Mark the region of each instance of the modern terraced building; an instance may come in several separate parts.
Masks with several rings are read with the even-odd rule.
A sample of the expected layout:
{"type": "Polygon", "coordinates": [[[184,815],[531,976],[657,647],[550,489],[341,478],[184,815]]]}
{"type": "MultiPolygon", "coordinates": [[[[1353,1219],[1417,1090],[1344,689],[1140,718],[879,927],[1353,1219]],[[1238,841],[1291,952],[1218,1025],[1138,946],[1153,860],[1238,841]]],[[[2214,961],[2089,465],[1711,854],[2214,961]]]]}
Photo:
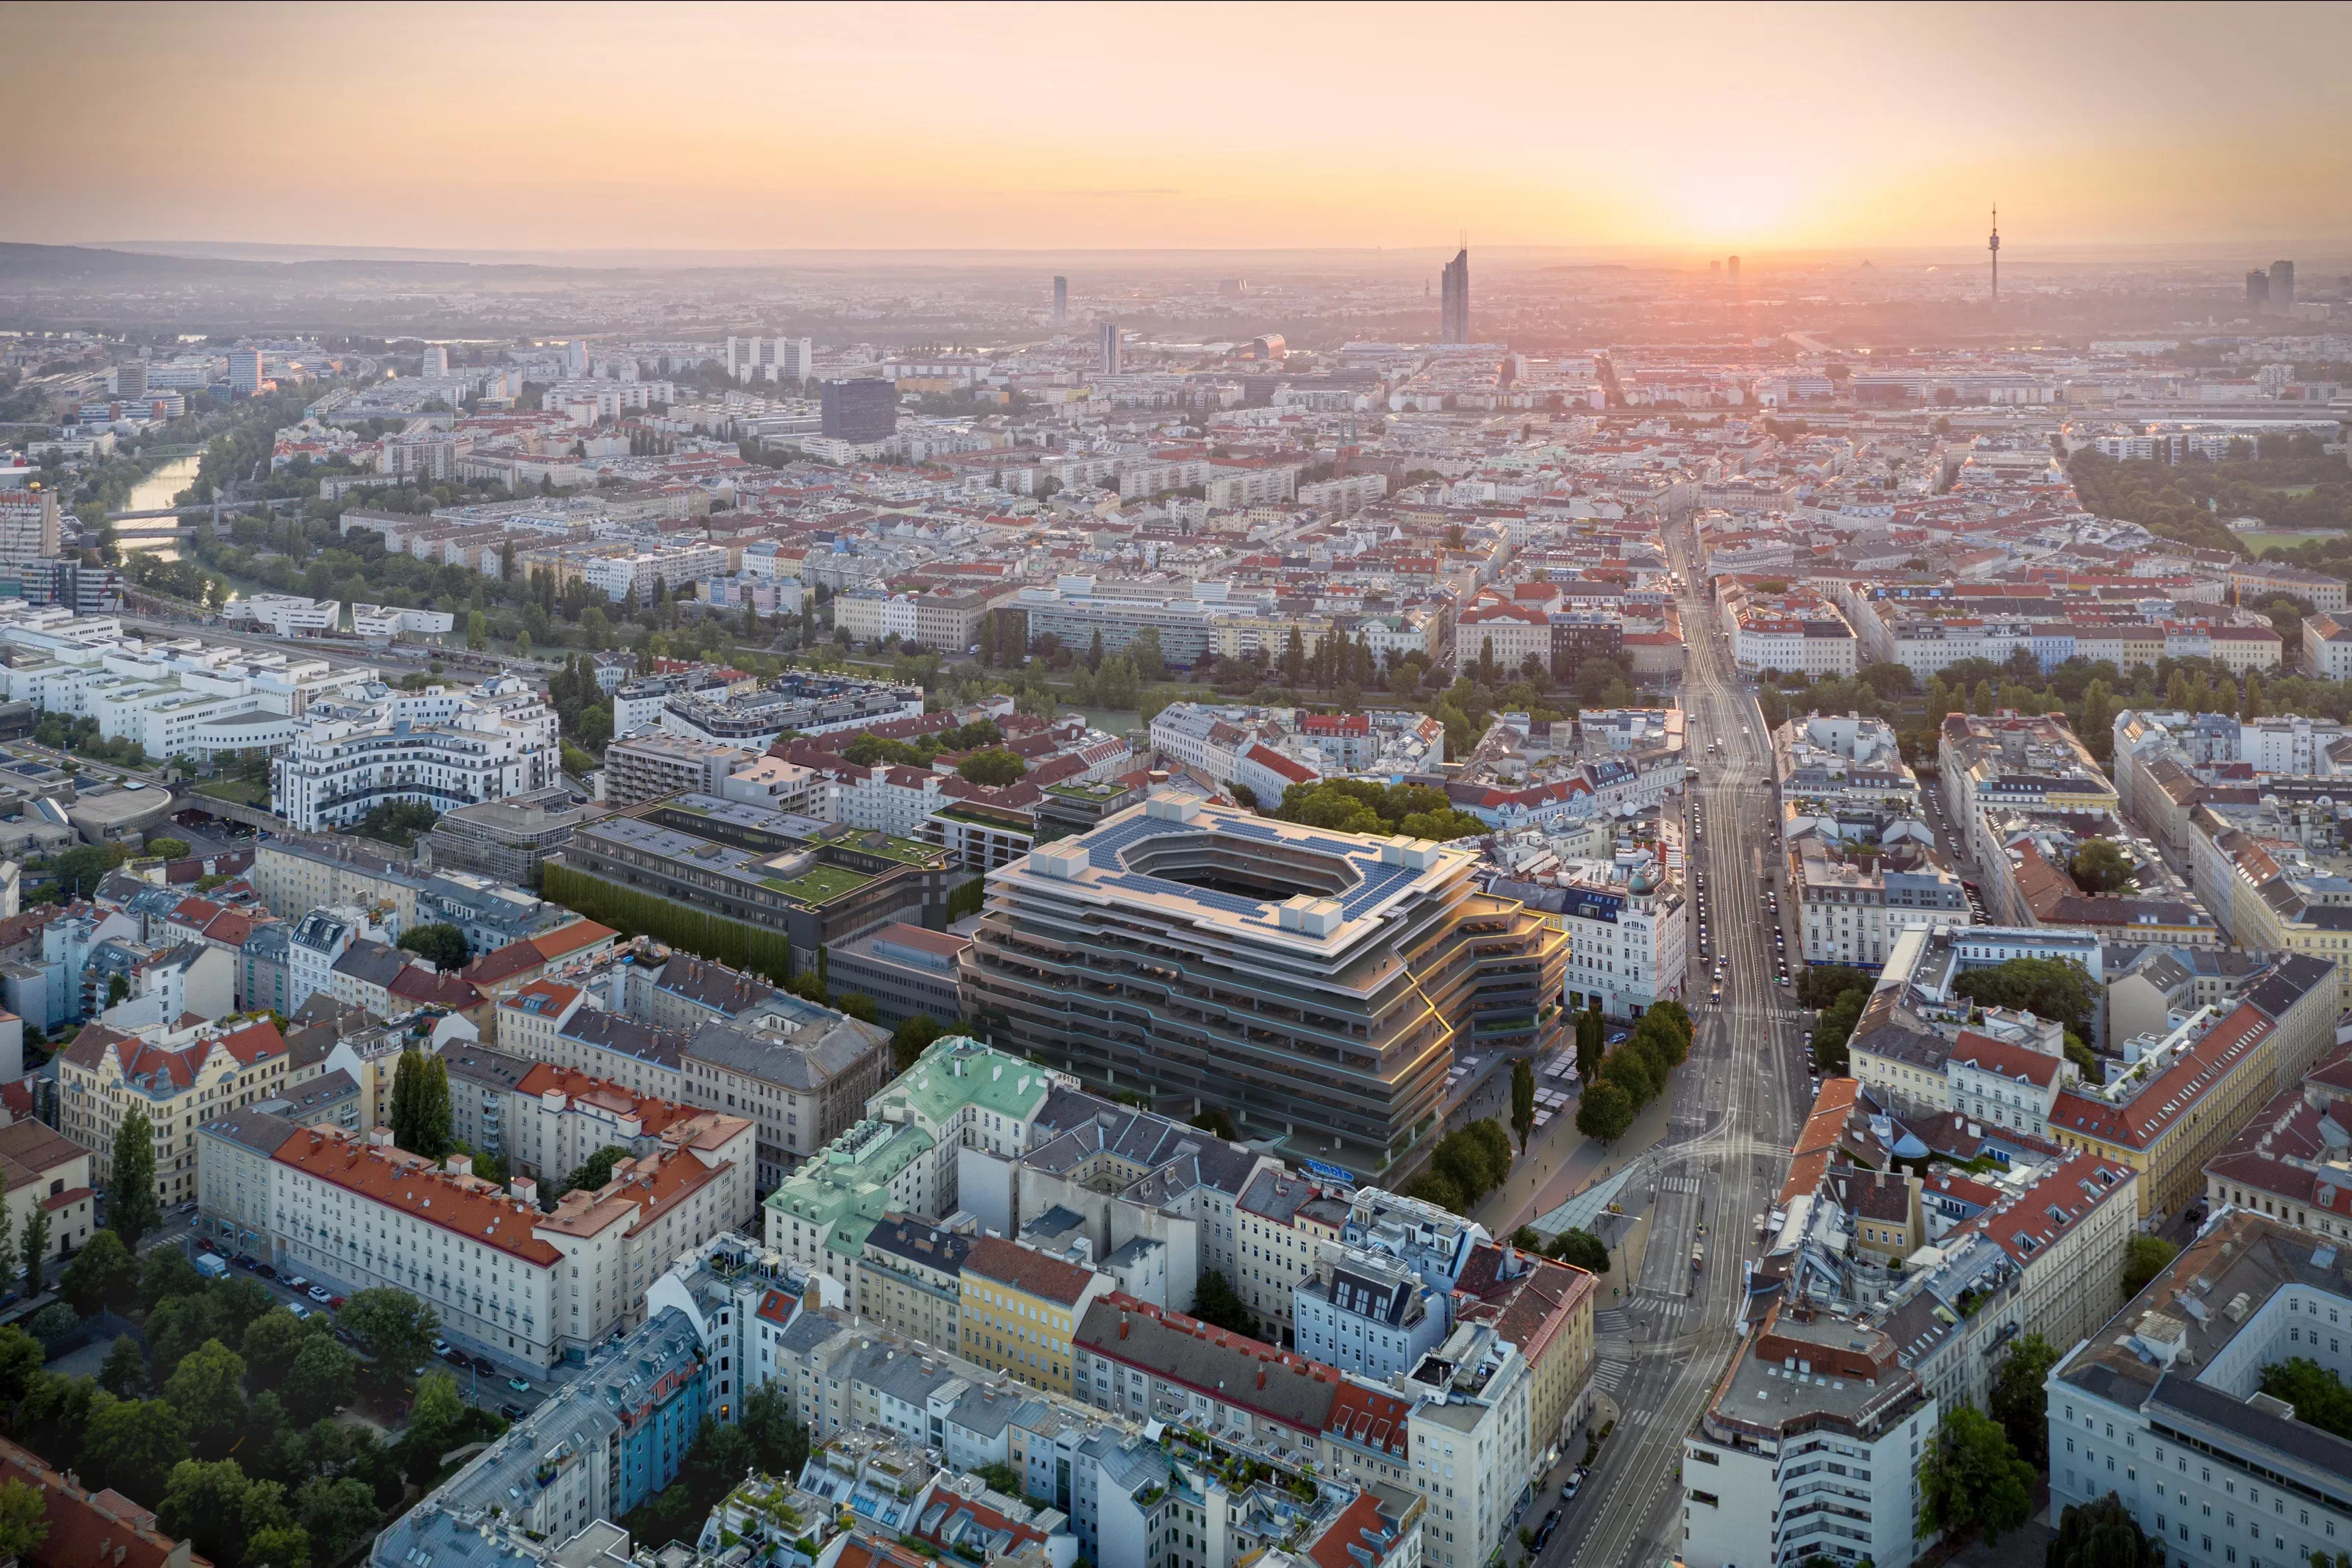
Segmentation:
{"type": "Polygon", "coordinates": [[[546,862],[560,886],[565,871],[787,936],[799,964],[814,967],[820,950],[892,921],[939,928],[944,925],[948,895],[969,874],[951,868],[947,852],[935,846],[706,795],[686,794],[652,801],[579,829],[562,852],[546,862]]]}
{"type": "Polygon", "coordinates": [[[1282,1136],[1289,1156],[1334,1162],[1367,1176],[1384,1171],[1434,1128],[1448,1071],[1459,1052],[1549,1048],[1559,1035],[1566,939],[1517,902],[1486,894],[1473,882],[1474,855],[1432,843],[1305,828],[1169,792],[1117,814],[1080,838],[1051,843],[991,874],[982,922],[961,963],[966,1009],[999,1047],[1069,1071],[1098,1089],[1148,1092],[1155,1108],[1181,1116],[1220,1106],[1248,1136],[1282,1136]]]}

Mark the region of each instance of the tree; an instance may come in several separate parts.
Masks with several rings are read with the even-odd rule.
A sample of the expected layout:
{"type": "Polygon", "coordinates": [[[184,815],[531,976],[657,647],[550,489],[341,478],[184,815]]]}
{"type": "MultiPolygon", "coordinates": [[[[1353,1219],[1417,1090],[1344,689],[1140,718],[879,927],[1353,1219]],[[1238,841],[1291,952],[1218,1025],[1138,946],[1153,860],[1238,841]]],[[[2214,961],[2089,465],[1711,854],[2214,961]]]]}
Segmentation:
{"type": "Polygon", "coordinates": [[[355,1291],[338,1314],[338,1324],[349,1333],[358,1349],[386,1375],[402,1376],[429,1357],[441,1322],[434,1310],[404,1291],[380,1287],[355,1291]]]}
{"type": "Polygon", "coordinates": [[[791,1416],[789,1405],[781,1386],[773,1382],[762,1384],[745,1397],[738,1422],[751,1442],[755,1462],[763,1474],[797,1476],[806,1463],[811,1441],[807,1429],[791,1416]]]}
{"type": "Polygon", "coordinates": [[[390,1120],[398,1147],[438,1161],[451,1145],[451,1109],[446,1066],[438,1057],[414,1051],[404,1053],[396,1069],[390,1120]]]}
{"type": "Polygon", "coordinates": [[[417,954],[443,972],[453,972],[463,967],[469,955],[469,946],[462,930],[452,923],[437,922],[416,926],[402,936],[397,943],[400,947],[417,954]]]}
{"type": "Polygon", "coordinates": [[[143,1111],[134,1107],[124,1115],[114,1138],[110,1180],[108,1187],[110,1227],[127,1251],[135,1255],[140,1239],[156,1228],[160,1218],[154,1187],[154,1153],[152,1125],[143,1111]]]}
{"type": "Polygon", "coordinates": [[[1576,1065],[1581,1082],[1589,1087],[1597,1077],[1603,1058],[1606,1036],[1604,1019],[1601,1011],[1599,999],[1596,995],[1591,1000],[1586,1009],[1578,1016],[1575,1054],[1576,1065]]]}
{"type": "Polygon", "coordinates": [[[2159,1236],[2137,1235],[2127,1243],[2122,1281],[2123,1297],[2127,1301],[2135,1297],[2168,1266],[2178,1254],[2178,1248],[2159,1236]]]}
{"type": "Polygon", "coordinates": [[[2095,836],[2084,841],[2073,855],[2068,868],[2077,884],[2089,894],[2110,894],[2130,884],[2137,868],[2130,856],[2110,839],[2095,836]]]}
{"type": "Polygon", "coordinates": [[[282,1307],[271,1311],[254,1320],[246,1329],[240,1346],[247,1365],[248,1382],[258,1390],[278,1387],[311,1333],[305,1322],[282,1307]]]}
{"type": "Polygon", "coordinates": [[[1019,757],[1010,751],[1000,749],[988,749],[976,752],[963,758],[957,766],[958,775],[970,782],[989,787],[1002,787],[1014,782],[1023,777],[1026,769],[1019,757]]]}
{"type": "Polygon", "coordinates": [[[487,649],[488,643],[488,621],[485,612],[474,610],[467,616],[467,643],[469,650],[478,652],[487,649]]]}
{"type": "Polygon", "coordinates": [[[167,836],[146,839],[143,849],[147,854],[163,858],[168,861],[189,858],[193,849],[188,841],[167,836]]]}
{"type": "Polygon", "coordinates": [[[1631,1096],[1618,1084],[1603,1080],[1589,1083],[1583,1092],[1575,1121],[1578,1131],[1601,1143],[1613,1143],[1630,1128],[1635,1109],[1631,1096]]]}
{"type": "Polygon", "coordinates": [[[192,1446],[201,1452],[225,1450],[242,1421],[245,1402],[241,1387],[247,1366],[242,1358],[214,1338],[183,1358],[163,1388],[163,1398],[180,1414],[192,1446]]]}
{"type": "Polygon", "coordinates": [[[2035,1470],[2018,1455],[2001,1427],[1972,1406],[1960,1404],[1947,1411],[1920,1465],[1921,1531],[1941,1531],[1958,1535],[1980,1527],[1988,1545],[1996,1543],[2002,1533],[2021,1528],[2031,1515],[2035,1470]]]}
{"type": "Polygon", "coordinates": [[[1238,1333],[1254,1337],[1257,1332],[1255,1319],[1247,1305],[1233,1288],[1221,1270],[1212,1270],[1200,1274],[1196,1281],[1196,1297],[1192,1314],[1202,1322],[1238,1333]]]}
{"type": "Polygon", "coordinates": [[[117,1398],[137,1398],[143,1393],[145,1383],[145,1358],[136,1341],[127,1334],[116,1336],[100,1374],[100,1385],[117,1398]]]}
{"type": "Polygon", "coordinates": [[[2307,1358],[2299,1356],[2263,1367],[2258,1375],[2259,1391],[2294,1405],[2296,1419],[2340,1437],[2352,1437],[2352,1393],[2336,1374],[2307,1358]]]}
{"type": "MultiPolygon", "coordinates": [[[[2045,1550],[2045,1568],[2160,1568],[2166,1558],[2161,1547],[2148,1541],[2136,1519],[2112,1491],[2093,1502],[2065,1506],[2056,1533],[2045,1550]]],[[[2322,1554],[2314,1554],[2313,1568],[2325,1568],[2328,1560],[2322,1554]]]]}
{"type": "Polygon", "coordinates": [[[159,1527],[175,1537],[189,1540],[198,1553],[219,1564],[235,1564],[241,1561],[246,1549],[247,1497],[254,1485],[234,1458],[207,1462],[190,1458],[174,1466],[157,1511],[159,1527]]]}
{"type": "Polygon", "coordinates": [[[2093,984],[2080,966],[2064,959],[2018,958],[1961,974],[1953,980],[1954,991],[1986,1007],[2022,1008],[2086,1034],[2091,1027],[2095,1009],[2093,984]]]}
{"type": "Polygon", "coordinates": [[[1580,1228],[1571,1228],[1559,1234],[1553,1242],[1551,1254],[1556,1260],[1596,1275],[1610,1272],[1612,1260],[1607,1248],[1593,1234],[1580,1228]]]}
{"type": "Polygon", "coordinates": [[[351,1354],[329,1336],[320,1335],[308,1338],[282,1381],[281,1394],[287,1411],[298,1427],[307,1427],[322,1420],[351,1400],[355,1391],[356,1362],[351,1354]]]}
{"type": "Polygon", "coordinates": [[[111,1009],[130,997],[130,981],[125,974],[118,972],[108,977],[105,1008],[111,1009]]]}
{"type": "Polygon", "coordinates": [[[49,1225],[47,1210],[37,1203],[32,1207],[23,1230],[21,1258],[25,1292],[27,1297],[37,1295],[45,1289],[44,1269],[48,1258],[47,1246],[49,1225]]]}
{"type": "Polygon", "coordinates": [[[903,1073],[911,1068],[926,1048],[948,1031],[926,1013],[919,1013],[899,1025],[893,1034],[894,1061],[897,1071],[903,1073]]]}
{"type": "Polygon", "coordinates": [[[296,1516],[316,1550],[328,1561],[339,1561],[354,1543],[373,1531],[381,1517],[373,1488],[361,1478],[319,1476],[305,1483],[295,1495],[293,1505],[296,1516]]]}
{"type": "Polygon", "coordinates": [[[88,1317],[107,1309],[125,1310],[133,1300],[139,1267],[113,1230],[99,1230],[65,1268],[58,1281],[60,1293],[80,1316],[88,1317]]]}
{"type": "Polygon", "coordinates": [[[2038,1469],[2046,1468],[2047,1437],[2045,1376],[2057,1359],[2057,1351],[2040,1334],[2028,1334],[2013,1342],[1998,1371],[1989,1399],[1990,1414],[2004,1429],[2020,1456],[2038,1469]]]}
{"type": "Polygon", "coordinates": [[[140,1262],[138,1293],[140,1304],[150,1311],[167,1298],[197,1296],[205,1293],[208,1282],[184,1253],[174,1248],[163,1248],[151,1252],[140,1262]]]}
{"type": "Polygon", "coordinates": [[[0,1559],[13,1561],[27,1559],[47,1541],[50,1531],[47,1519],[47,1500],[41,1490],[13,1477],[0,1484],[0,1559]]]}
{"type": "Polygon", "coordinates": [[[159,1501],[173,1467],[191,1457],[184,1425],[175,1407],[162,1400],[118,1401],[101,1392],[94,1396],[82,1445],[81,1468],[86,1479],[118,1490],[150,1508],[159,1501]]]}
{"type": "Polygon", "coordinates": [[[571,1174],[562,1190],[599,1191],[611,1181],[613,1169],[619,1163],[631,1157],[627,1148],[608,1145],[593,1155],[571,1174]]]}
{"type": "MultiPolygon", "coordinates": [[[[46,1355],[40,1343],[21,1327],[12,1324],[0,1327],[0,1407],[10,1407],[26,1399],[37,1375],[41,1375],[46,1355]]],[[[23,1429],[21,1423],[10,1431],[14,1432],[23,1429]]]]}
{"type": "Polygon", "coordinates": [[[1513,1061],[1511,1096],[1512,1103],[1511,1124],[1519,1142],[1522,1156],[1526,1153],[1536,1121],[1536,1088],[1531,1062],[1523,1058],[1513,1061]]]}

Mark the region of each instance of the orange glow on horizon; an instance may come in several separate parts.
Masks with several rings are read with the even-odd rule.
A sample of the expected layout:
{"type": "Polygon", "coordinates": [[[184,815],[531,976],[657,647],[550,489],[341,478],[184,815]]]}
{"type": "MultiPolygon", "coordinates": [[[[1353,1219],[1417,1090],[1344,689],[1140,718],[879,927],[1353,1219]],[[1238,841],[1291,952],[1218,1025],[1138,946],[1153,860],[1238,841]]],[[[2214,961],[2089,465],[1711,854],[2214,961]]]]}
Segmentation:
{"type": "Polygon", "coordinates": [[[2015,246],[2245,245],[2351,239],[2337,194],[2352,185],[2352,152],[2335,133],[2352,9],[2192,5],[2135,13],[1998,7],[1279,5],[411,6],[12,8],[19,134],[0,235],[46,244],[155,239],[520,249],[1433,247],[1467,227],[1475,245],[1742,251],[1868,246],[1980,247],[1984,210],[1998,198],[2015,246]]]}

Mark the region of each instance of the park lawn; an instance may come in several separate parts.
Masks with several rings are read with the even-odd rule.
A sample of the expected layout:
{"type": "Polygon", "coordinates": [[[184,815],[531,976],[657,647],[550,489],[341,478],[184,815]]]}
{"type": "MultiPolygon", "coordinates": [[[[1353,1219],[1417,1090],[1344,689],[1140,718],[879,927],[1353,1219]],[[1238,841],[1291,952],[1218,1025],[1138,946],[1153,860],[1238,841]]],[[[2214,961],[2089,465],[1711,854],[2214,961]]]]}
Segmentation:
{"type": "Polygon", "coordinates": [[[2242,534],[2238,537],[2246,549],[2258,559],[2268,549],[2275,547],[2292,551],[2306,542],[2344,537],[2344,530],[2301,532],[2279,532],[2264,530],[2242,534]]]}
{"type": "Polygon", "coordinates": [[[195,787],[195,793],[238,804],[267,809],[269,803],[269,788],[266,783],[239,779],[215,779],[203,782],[195,787]]]}

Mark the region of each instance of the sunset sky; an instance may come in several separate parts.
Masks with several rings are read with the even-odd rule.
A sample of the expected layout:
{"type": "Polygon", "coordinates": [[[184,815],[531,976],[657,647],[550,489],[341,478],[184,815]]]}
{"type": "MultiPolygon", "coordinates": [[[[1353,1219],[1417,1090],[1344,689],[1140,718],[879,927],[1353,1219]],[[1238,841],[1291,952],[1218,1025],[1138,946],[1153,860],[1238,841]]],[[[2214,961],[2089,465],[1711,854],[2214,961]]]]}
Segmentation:
{"type": "Polygon", "coordinates": [[[2009,256],[2063,246],[2338,241],[2352,236],[2352,141],[2340,134],[2352,7],[1100,5],[181,6],[7,6],[13,133],[0,238],[53,243],[142,239],[522,249],[1433,246],[1466,229],[1475,244],[1726,250],[1980,246],[1987,204],[1999,201],[2009,256]]]}

